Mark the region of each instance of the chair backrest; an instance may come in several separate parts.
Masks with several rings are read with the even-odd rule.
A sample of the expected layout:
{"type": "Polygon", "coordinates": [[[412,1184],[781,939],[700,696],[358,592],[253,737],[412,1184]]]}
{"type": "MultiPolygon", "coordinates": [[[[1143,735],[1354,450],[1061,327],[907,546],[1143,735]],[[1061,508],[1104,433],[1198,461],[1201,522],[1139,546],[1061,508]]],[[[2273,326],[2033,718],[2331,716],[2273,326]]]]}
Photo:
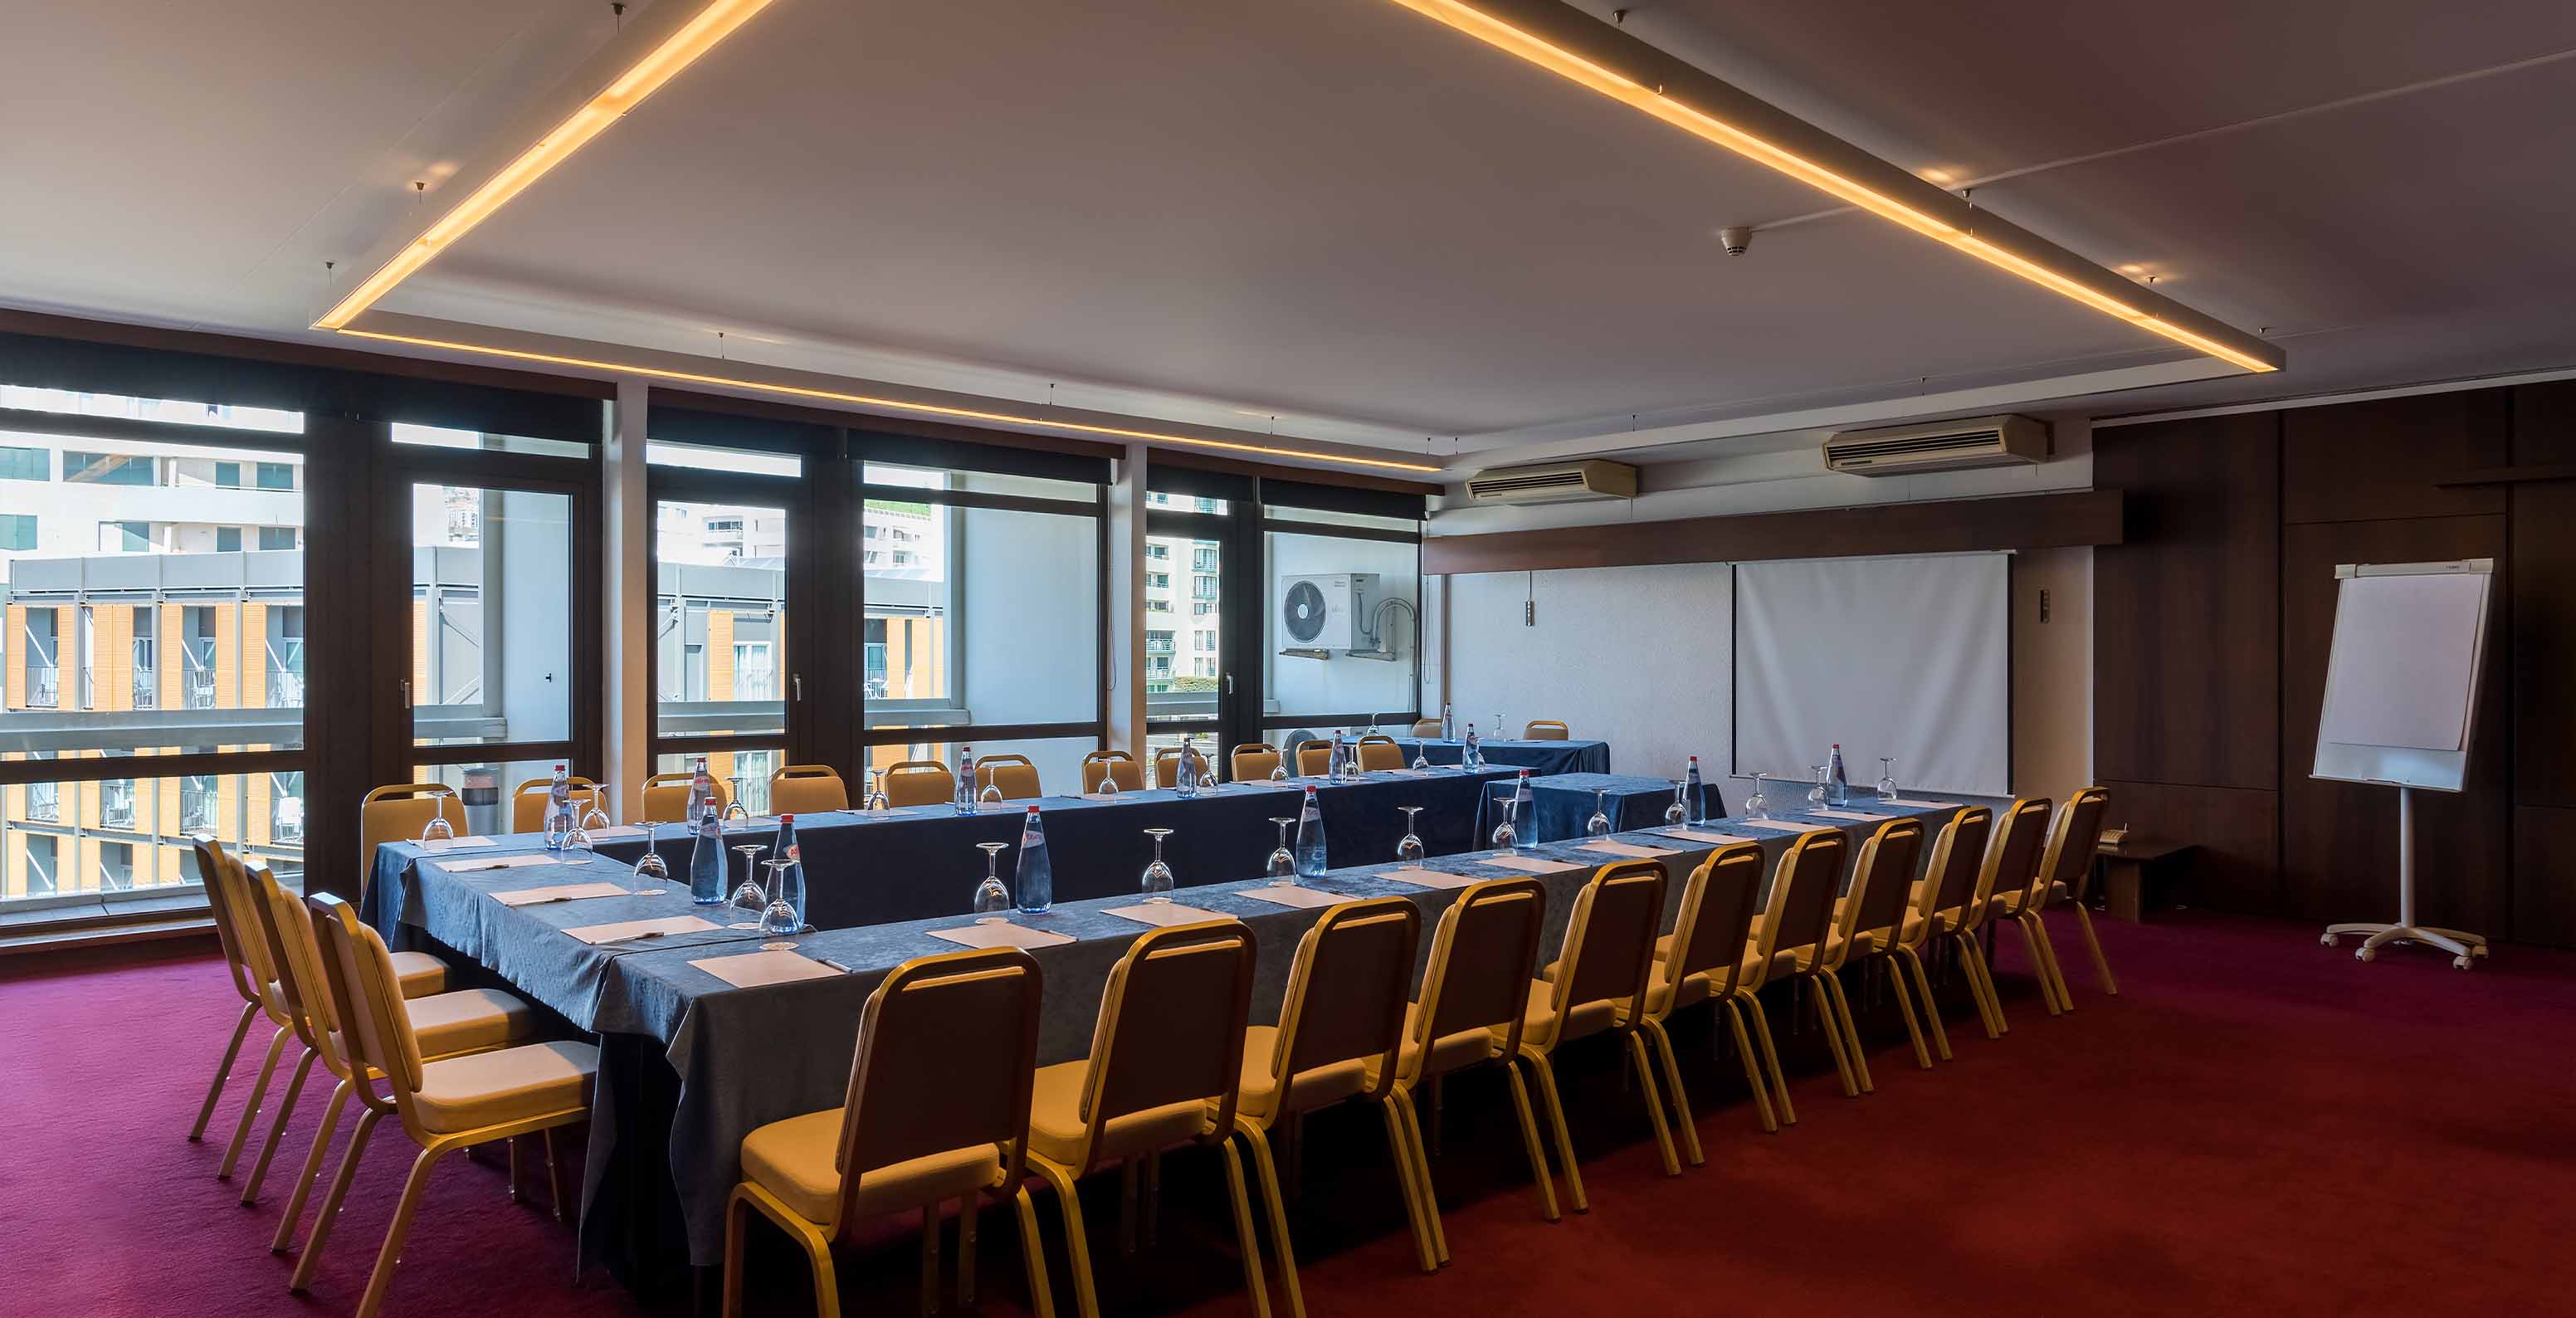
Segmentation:
{"type": "Polygon", "coordinates": [[[1249,927],[1230,919],[1174,926],[1142,934],[1114,966],[1104,990],[1080,1113],[1089,1130],[1086,1146],[1096,1148],[1098,1133],[1117,1117],[1178,1103],[1202,1101],[1215,1105],[1207,1131],[1232,1132],[1257,949],[1249,927]]]}
{"type": "MultiPolygon", "coordinates": [[[[668,823],[685,822],[688,797],[694,774],[689,772],[655,774],[644,781],[641,800],[642,821],[648,823],[668,823]]],[[[720,811],[731,803],[730,786],[723,777],[713,777],[712,782],[716,808],[720,811]]]]}
{"type": "Polygon", "coordinates": [[[1524,740],[1566,740],[1570,738],[1570,731],[1564,722],[1556,720],[1532,720],[1525,725],[1524,740]]]}
{"type": "Polygon", "coordinates": [[[2018,798],[2007,808],[2005,818],[1986,855],[1971,906],[1969,928],[1983,924],[1991,899],[2010,893],[2027,893],[2039,871],[2053,803],[2046,798],[2018,798]]]}
{"type": "Polygon", "coordinates": [[[1115,779],[1121,791],[1141,791],[1144,786],[1143,769],[1128,752],[1118,750],[1104,750],[1088,753],[1081,764],[1082,790],[1088,794],[1101,791],[1103,782],[1115,779]]]}
{"type": "Polygon", "coordinates": [[[1297,772],[1299,776],[1316,776],[1328,772],[1331,759],[1331,746],[1329,740],[1311,740],[1297,745],[1296,752],[1297,772]]]}
{"type": "Polygon", "coordinates": [[[1900,818],[1881,824],[1862,848],[1854,868],[1852,881],[1841,908],[1841,932],[1847,950],[1853,937],[1863,934],[1876,935],[1875,951],[1887,952],[1901,929],[1926,835],[1920,819],[1900,818]]]}
{"type": "Polygon", "coordinates": [[[1926,864],[1916,913],[1928,916],[1935,912],[1962,908],[1973,899],[1994,820],[1990,808],[1971,805],[1956,812],[1935,839],[1930,859],[1926,864]]]}
{"type": "Polygon", "coordinates": [[[855,1221],[854,1202],[870,1172],[928,1155],[985,1144],[1001,1146],[1006,1184],[1017,1184],[1022,1174],[1038,1040],[1044,974],[1035,959],[1020,949],[1002,948],[928,956],[903,962],[884,979],[867,1000],[853,1057],[835,1166],[841,1175],[838,1225],[855,1221]]]}
{"type": "Polygon", "coordinates": [[[1389,736],[1373,734],[1361,737],[1356,746],[1358,767],[1371,772],[1405,768],[1405,758],[1399,745],[1389,736]]]}
{"type": "Polygon", "coordinates": [[[1334,905],[1302,938],[1291,965],[1272,1058],[1263,1059],[1286,1101],[1289,1080],[1298,1073],[1372,1057],[1380,1061],[1378,1085],[1370,1095],[1382,1094],[1393,1078],[1422,924],[1419,908],[1402,897],[1392,897],[1334,905]]]}
{"type": "Polygon", "coordinates": [[[262,935],[278,970],[274,985],[281,1003],[303,1045],[321,1055],[335,1075],[345,1074],[345,1065],[335,1039],[339,1021],[331,1009],[328,986],[320,965],[309,917],[301,900],[284,888],[267,866],[248,871],[246,888],[258,912],[262,935]]]}
{"type": "Polygon", "coordinates": [[[771,776],[769,787],[769,809],[772,814],[808,814],[849,809],[849,800],[845,783],[837,771],[827,764],[786,765],[771,776]]]}
{"type": "Polygon", "coordinates": [[[1847,834],[1837,830],[1801,834],[1782,855],[1775,870],[1765,916],[1756,931],[1757,962],[1766,978],[1769,958],[1778,952],[1820,947],[1830,928],[1832,913],[1850,848],[1847,834]]]}
{"type": "Polygon", "coordinates": [[[1438,718],[1423,718],[1415,721],[1412,725],[1410,735],[1415,738],[1436,738],[1442,735],[1442,724],[1438,718]]]}
{"type": "Polygon", "coordinates": [[[2034,896],[2045,897],[2048,884],[2062,881],[2077,899],[2085,897],[2101,831],[2101,822],[2107,807],[2108,791],[2097,785],[2080,789],[2059,809],[2033,889],[2034,896]]]}
{"type": "Polygon", "coordinates": [[[1546,891],[1533,877],[1492,879],[1465,888],[1439,921],[1424,978],[1414,1041],[1421,1044],[1470,1030],[1506,1027],[1501,1056],[1516,1055],[1545,917],[1546,891]]]}
{"type": "Polygon", "coordinates": [[[931,760],[905,760],[890,766],[883,774],[882,790],[891,808],[936,804],[954,800],[957,786],[954,773],[944,764],[931,760]]]}
{"type": "MultiPolygon", "coordinates": [[[[1180,747],[1166,747],[1157,751],[1154,756],[1154,777],[1156,786],[1168,788],[1177,786],[1180,757],[1180,747]]],[[[1199,752],[1194,749],[1193,753],[1197,763],[1202,783],[1207,781],[1211,766],[1204,752],[1199,752]]]]}
{"type": "Polygon", "coordinates": [[[1002,798],[1008,800],[1034,799],[1043,795],[1039,774],[1032,761],[1024,755],[1001,753],[978,758],[976,767],[978,795],[986,788],[997,788],[1002,798]]]}
{"type": "Polygon", "coordinates": [[[359,871],[362,883],[372,875],[377,847],[387,843],[416,841],[433,817],[442,814],[460,837],[467,832],[467,820],[456,790],[442,783],[411,783],[378,787],[367,793],[361,804],[361,861],[359,871]]]}
{"type": "MultiPolygon", "coordinates": [[[[543,831],[544,812],[551,786],[551,778],[532,778],[518,785],[511,795],[511,833],[534,833],[543,831]]],[[[576,823],[596,801],[598,789],[596,784],[584,777],[567,775],[576,823]]]]}
{"type": "Polygon", "coordinates": [[[1238,782],[1267,780],[1281,762],[1279,750],[1267,743],[1250,743],[1236,746],[1229,756],[1232,780],[1238,782]]]}
{"type": "Polygon", "coordinates": [[[358,919],[354,906],[327,892],[307,897],[337,1017],[342,1022],[354,1088],[363,1102],[376,1111],[398,1110],[407,1130],[419,1136],[414,1098],[423,1081],[423,1061],[386,947],[376,932],[358,919]],[[377,1094],[367,1067],[379,1071],[391,1097],[377,1094]]]}
{"type": "Polygon", "coordinates": [[[1660,979],[1656,987],[1656,1008],[1668,1011],[1679,1004],[1674,989],[1684,981],[1705,973],[1708,997],[1726,997],[1736,988],[1766,866],[1759,843],[1732,844],[1710,854],[1688,877],[1676,921],[1671,954],[1660,964],[1660,979]]]}
{"type": "Polygon", "coordinates": [[[1579,894],[1568,923],[1554,997],[1558,1021],[1576,1007],[1606,1000],[1631,1004],[1631,1020],[1648,984],[1669,876],[1661,860],[1628,860],[1601,866],[1579,894]]]}
{"type": "Polygon", "coordinates": [[[261,999],[261,981],[256,967],[249,959],[243,940],[249,931],[238,923],[236,914],[226,896],[226,887],[216,874],[224,863],[220,844],[209,835],[199,834],[191,838],[198,875],[205,890],[221,948],[236,992],[245,1003],[258,1003],[261,999]]]}

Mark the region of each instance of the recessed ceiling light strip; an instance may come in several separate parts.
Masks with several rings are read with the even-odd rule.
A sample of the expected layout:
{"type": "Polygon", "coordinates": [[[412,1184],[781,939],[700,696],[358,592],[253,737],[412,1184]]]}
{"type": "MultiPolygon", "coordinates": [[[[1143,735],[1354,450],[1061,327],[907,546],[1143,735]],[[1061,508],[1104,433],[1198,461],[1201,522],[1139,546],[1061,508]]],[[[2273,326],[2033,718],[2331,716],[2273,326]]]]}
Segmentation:
{"type": "Polygon", "coordinates": [[[547,134],[496,172],[353,289],[314,323],[314,328],[340,330],[445,249],[562,162],[770,4],[772,0],[712,0],[547,134]]]}
{"type": "MultiPolygon", "coordinates": [[[[1836,167],[1724,116],[1677,99],[1665,83],[1630,76],[1552,37],[1575,32],[1596,48],[1613,39],[1647,52],[1653,49],[1553,0],[1393,0],[1438,22],[1856,206],[2088,307],[2252,372],[2278,370],[2279,350],[2211,320],[2209,324],[2242,340],[2241,346],[2175,323],[2176,315],[2204,319],[2141,289],[2135,300],[2160,302],[2174,310],[2159,316],[2094,286],[2115,278],[2079,258],[2067,257],[2073,268],[2058,270],[1993,240],[2011,227],[1988,221],[1988,235],[1979,236],[1978,214],[1961,200],[1929,183],[1906,187],[1918,200],[1907,201],[1851,176],[1856,170],[1836,167]]],[[[1909,186],[1917,180],[1803,124],[1817,144],[1838,147],[1836,153],[1895,173],[1909,186]]],[[[1686,80],[1752,105],[1751,97],[1691,68],[1686,80]]],[[[1688,70],[1659,51],[1653,58],[1688,70]]],[[[1775,109],[1765,107],[1768,118],[1787,119],[1775,109]]]]}
{"type": "Polygon", "coordinates": [[[357,338],[500,357],[518,361],[613,372],[676,382],[734,388],[906,413],[1051,430],[1349,466],[1437,475],[1445,470],[1439,466],[1271,446],[898,399],[752,379],[387,332],[342,328],[337,332],[357,338]]]}

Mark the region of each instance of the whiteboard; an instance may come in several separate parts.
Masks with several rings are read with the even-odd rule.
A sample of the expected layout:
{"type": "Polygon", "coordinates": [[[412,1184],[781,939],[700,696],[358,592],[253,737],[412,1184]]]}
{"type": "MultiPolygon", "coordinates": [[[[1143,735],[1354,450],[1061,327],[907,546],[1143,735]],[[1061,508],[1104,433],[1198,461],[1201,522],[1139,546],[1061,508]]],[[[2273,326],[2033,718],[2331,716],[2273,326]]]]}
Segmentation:
{"type": "Polygon", "coordinates": [[[2457,791],[2464,778],[2494,580],[2492,559],[2431,563],[2339,566],[2336,612],[2313,776],[2457,791]]]}
{"type": "Polygon", "coordinates": [[[1734,665],[1733,771],[1739,778],[1756,772],[1805,780],[1835,742],[1842,746],[1849,780],[1863,788],[1880,776],[1879,756],[1893,756],[1896,777],[1907,790],[2008,797],[2011,787],[2010,555],[1976,554],[1741,563],[1734,570],[1734,665]]]}

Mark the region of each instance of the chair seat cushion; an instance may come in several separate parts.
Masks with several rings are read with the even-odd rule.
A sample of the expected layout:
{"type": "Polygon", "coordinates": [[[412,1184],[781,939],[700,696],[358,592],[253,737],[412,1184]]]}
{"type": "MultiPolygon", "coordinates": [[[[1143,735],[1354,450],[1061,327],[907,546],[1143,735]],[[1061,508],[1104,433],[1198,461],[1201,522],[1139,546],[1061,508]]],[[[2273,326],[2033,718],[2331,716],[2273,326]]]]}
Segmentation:
{"type": "Polygon", "coordinates": [[[402,995],[406,998],[418,998],[446,991],[449,968],[443,961],[427,953],[405,951],[391,953],[390,958],[402,995]]]}
{"type": "MultiPolygon", "coordinates": [[[[1483,1028],[1471,1028],[1430,1041],[1427,1059],[1422,1045],[1416,1041],[1421,1024],[1419,1003],[1408,1003],[1397,1067],[1397,1078],[1409,1086],[1429,1076],[1446,1074],[1499,1056],[1500,1036],[1483,1028]]],[[[1370,1059],[1363,1065],[1363,1087],[1376,1084],[1378,1059],[1370,1059]]]]}
{"type": "Polygon", "coordinates": [[[1188,1100],[1119,1116],[1106,1123],[1097,1149],[1085,1151],[1086,1124],[1080,1108],[1088,1074],[1088,1058],[1039,1068],[1035,1073],[1030,1114],[1030,1151],[1060,1165],[1082,1171],[1087,1155],[1090,1161],[1161,1149],[1193,1139],[1207,1130],[1213,1114],[1206,1100],[1188,1100]]]}
{"type": "Polygon", "coordinates": [[[1292,1078],[1284,1097],[1271,1070],[1279,1039],[1276,1026],[1254,1026],[1247,1029],[1238,1106],[1245,1115],[1264,1120],[1287,1112],[1314,1110],[1360,1093],[1367,1085],[1367,1059],[1356,1059],[1310,1069],[1292,1078]]]}
{"type": "Polygon", "coordinates": [[[561,1041],[526,1045],[427,1062],[422,1069],[423,1080],[416,1106],[424,1128],[434,1133],[455,1133],[563,1112],[588,1110],[598,1064],[598,1048],[586,1043],[561,1041]]]}
{"type": "Polygon", "coordinates": [[[410,999],[405,1004],[423,1057],[440,1057],[495,1048],[534,1036],[536,1024],[533,1011],[522,999],[491,989],[469,989],[410,999]]]}
{"type": "MultiPolygon", "coordinates": [[[[835,1108],[760,1126],[744,1138],[741,1153],[744,1179],[763,1188],[801,1216],[820,1226],[833,1223],[842,1180],[835,1166],[845,1109],[835,1108]]],[[[854,1206],[859,1214],[868,1216],[899,1211],[966,1196],[993,1185],[1001,1173],[999,1147],[986,1144],[935,1153],[864,1172],[854,1206]]]]}
{"type": "MultiPolygon", "coordinates": [[[[1532,980],[1523,1016],[1523,1046],[1552,1047],[1558,1043],[1599,1033],[1618,1023],[1617,1002],[1608,998],[1575,1006],[1560,1023],[1554,1001],[1556,986],[1551,981],[1541,978],[1532,980]]],[[[1508,1031],[1506,1026],[1494,1026],[1488,1032],[1499,1040],[1508,1031]]]]}

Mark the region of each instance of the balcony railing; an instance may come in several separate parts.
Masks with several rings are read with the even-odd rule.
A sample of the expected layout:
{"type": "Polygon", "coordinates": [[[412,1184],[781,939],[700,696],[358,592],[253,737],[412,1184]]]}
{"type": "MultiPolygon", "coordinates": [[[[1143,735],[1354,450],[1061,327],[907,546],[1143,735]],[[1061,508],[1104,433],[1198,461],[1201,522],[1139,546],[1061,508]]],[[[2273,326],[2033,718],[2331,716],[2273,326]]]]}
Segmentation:
{"type": "Polygon", "coordinates": [[[217,682],[213,673],[199,670],[191,670],[184,675],[183,686],[183,698],[186,709],[211,709],[217,707],[217,682]]]}
{"type": "Polygon", "coordinates": [[[29,669],[27,684],[26,703],[28,708],[55,708],[59,706],[60,669],[56,667],[29,669]]]}
{"type": "Polygon", "coordinates": [[[267,672],[266,705],[273,708],[300,707],[304,704],[304,676],[299,672],[272,669],[267,672]]]}
{"type": "Polygon", "coordinates": [[[132,699],[131,708],[138,710],[150,710],[159,708],[157,673],[150,669],[138,669],[133,672],[131,687],[132,699]]]}

